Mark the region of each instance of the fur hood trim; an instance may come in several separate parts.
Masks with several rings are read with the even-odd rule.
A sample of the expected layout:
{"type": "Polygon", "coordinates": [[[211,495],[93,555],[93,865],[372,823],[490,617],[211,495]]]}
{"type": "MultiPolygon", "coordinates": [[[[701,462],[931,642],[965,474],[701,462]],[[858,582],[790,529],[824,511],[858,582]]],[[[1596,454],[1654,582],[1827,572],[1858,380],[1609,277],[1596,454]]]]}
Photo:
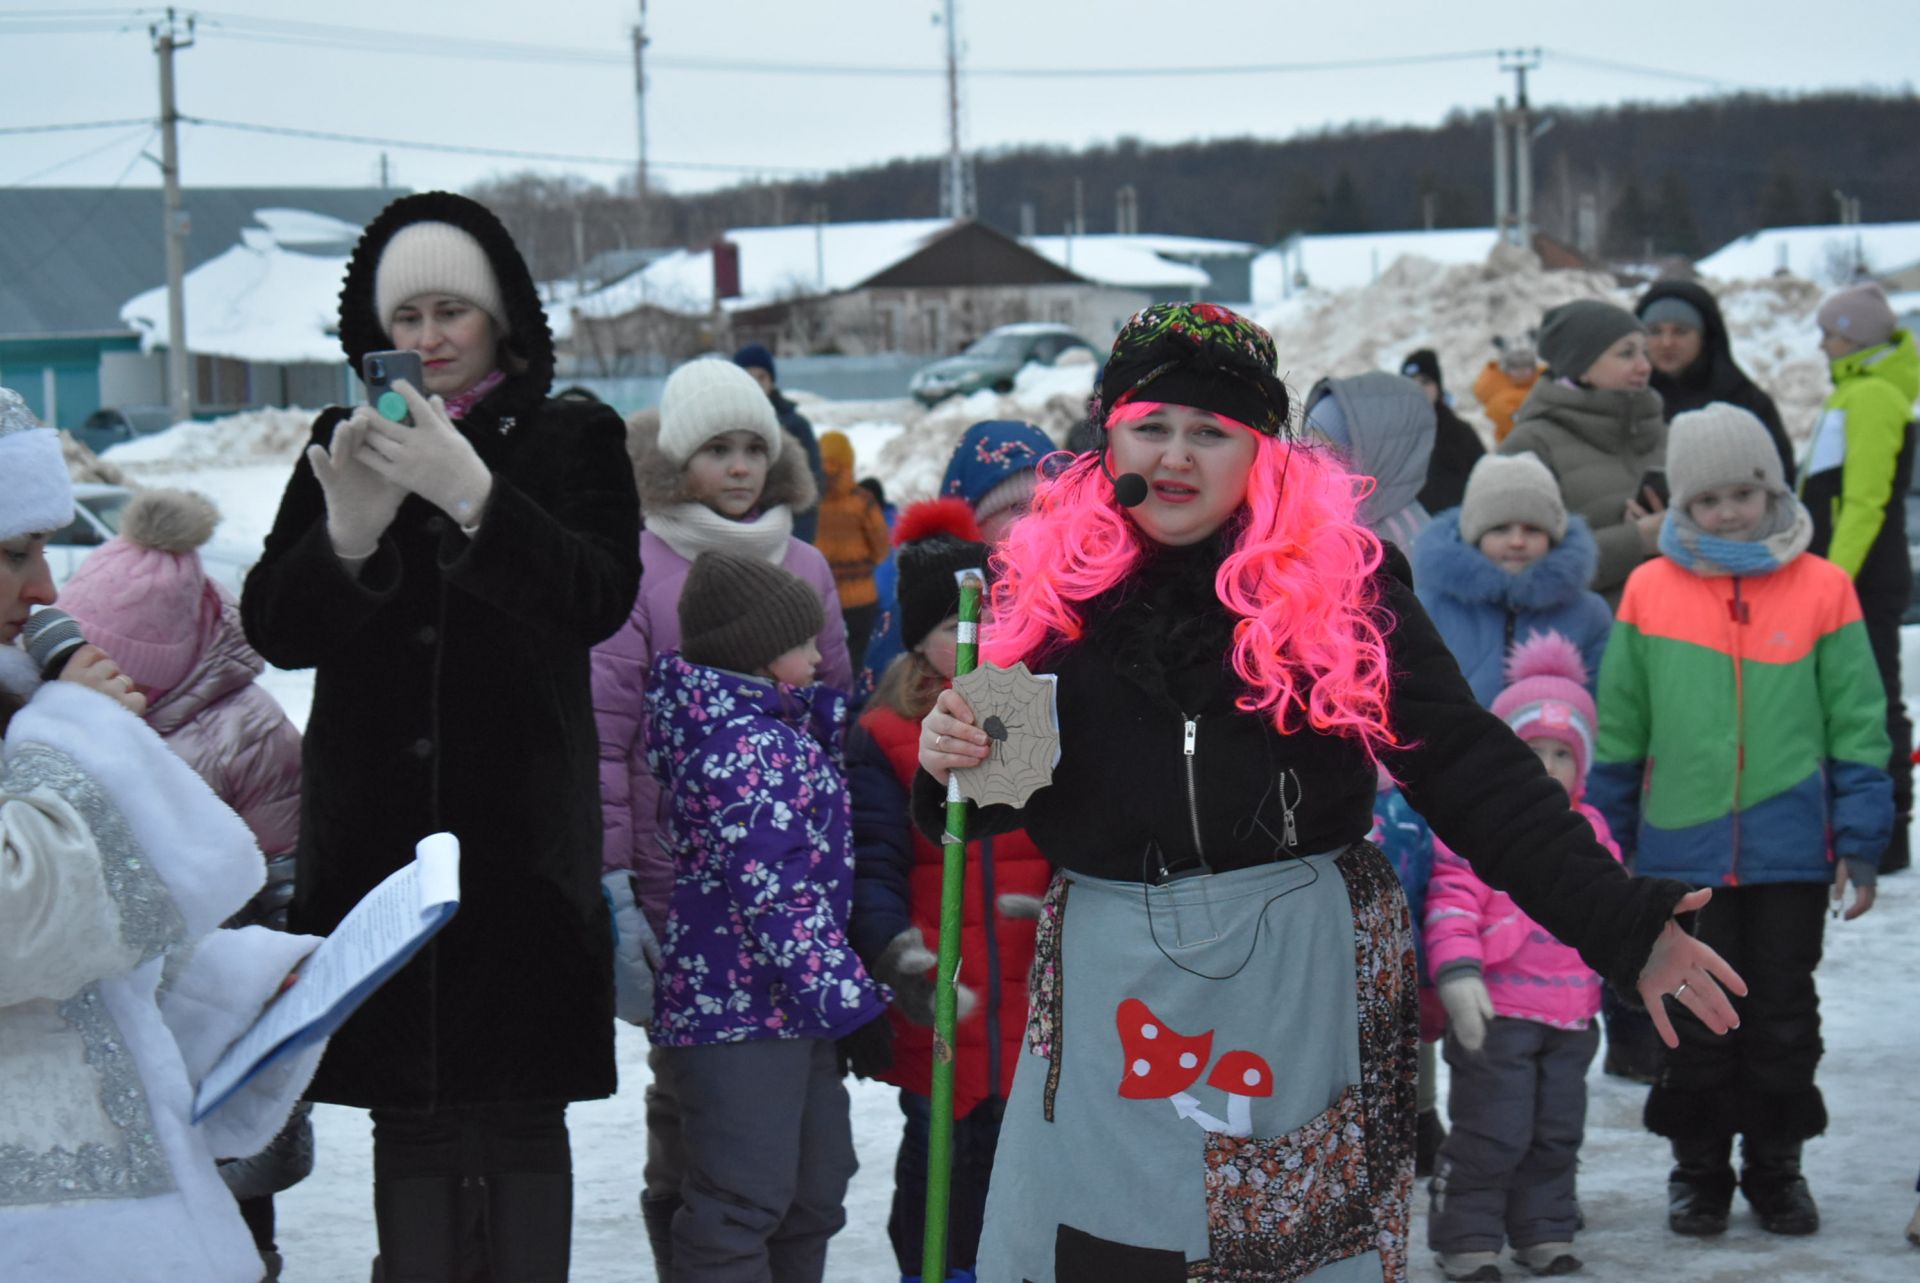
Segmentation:
{"type": "MultiPolygon", "coordinates": [[[[656,408],[634,412],[627,420],[627,440],[643,516],[660,513],[676,505],[695,502],[687,488],[685,472],[658,448],[660,417],[656,408]]],[[[783,433],[785,438],[779,455],[771,464],[759,506],[762,510],[783,505],[798,513],[814,508],[818,499],[817,487],[809,469],[805,447],[790,433],[783,433]]]]}
{"type": "Polygon", "coordinates": [[[1525,612],[1543,611],[1572,603],[1588,590],[1598,561],[1598,548],[1585,518],[1569,513],[1567,535],[1537,561],[1517,574],[1507,573],[1462,539],[1459,522],[1460,509],[1452,508],[1434,518],[1415,540],[1412,556],[1415,580],[1423,593],[1436,593],[1468,604],[1483,604],[1525,612]]]}

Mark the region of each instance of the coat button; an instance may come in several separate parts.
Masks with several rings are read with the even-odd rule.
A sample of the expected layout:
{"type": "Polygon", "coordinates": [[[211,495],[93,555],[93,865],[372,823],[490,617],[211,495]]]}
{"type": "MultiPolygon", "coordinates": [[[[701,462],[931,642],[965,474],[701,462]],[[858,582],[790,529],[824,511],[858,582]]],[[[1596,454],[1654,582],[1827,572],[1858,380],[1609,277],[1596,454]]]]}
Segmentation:
{"type": "Polygon", "coordinates": [[[428,532],[435,535],[441,535],[448,529],[449,521],[444,515],[434,515],[428,519],[425,524],[428,532]]]}
{"type": "Polygon", "coordinates": [[[433,744],[431,740],[423,737],[414,741],[409,750],[416,758],[425,759],[433,753],[433,744]]]}
{"type": "Polygon", "coordinates": [[[438,633],[436,627],[432,625],[425,625],[418,630],[417,639],[421,644],[431,646],[437,641],[438,633]]]}

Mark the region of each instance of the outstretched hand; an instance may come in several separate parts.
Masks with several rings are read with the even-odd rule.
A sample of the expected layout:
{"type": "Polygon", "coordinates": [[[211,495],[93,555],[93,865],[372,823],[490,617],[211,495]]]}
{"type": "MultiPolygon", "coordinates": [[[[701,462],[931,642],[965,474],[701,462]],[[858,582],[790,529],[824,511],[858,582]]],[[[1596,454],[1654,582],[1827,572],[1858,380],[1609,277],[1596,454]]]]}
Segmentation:
{"type": "Polygon", "coordinates": [[[312,444],[305,455],[323,492],[326,506],[326,527],[334,552],[344,558],[370,557],[404,501],[406,491],[371,468],[361,458],[369,430],[379,417],[370,407],[361,406],[335,427],[328,445],[312,444]]]}
{"type": "MultiPolygon", "coordinates": [[[[1671,1049],[1680,1041],[1662,1000],[1669,995],[1693,1013],[1713,1034],[1724,1034],[1740,1025],[1728,994],[1746,996],[1747,984],[1713,949],[1685,932],[1675,920],[1667,921],[1638,978],[1636,987],[1664,1044],[1671,1049]]],[[[1699,889],[1683,897],[1675,906],[1674,916],[1702,909],[1711,898],[1711,889],[1699,889]]]]}
{"type": "Polygon", "coordinates": [[[374,415],[357,458],[389,482],[422,497],[466,527],[477,524],[492,486],[493,475],[447,413],[444,401],[438,396],[428,399],[402,379],[392,385],[407,403],[414,424],[410,427],[374,415]]]}

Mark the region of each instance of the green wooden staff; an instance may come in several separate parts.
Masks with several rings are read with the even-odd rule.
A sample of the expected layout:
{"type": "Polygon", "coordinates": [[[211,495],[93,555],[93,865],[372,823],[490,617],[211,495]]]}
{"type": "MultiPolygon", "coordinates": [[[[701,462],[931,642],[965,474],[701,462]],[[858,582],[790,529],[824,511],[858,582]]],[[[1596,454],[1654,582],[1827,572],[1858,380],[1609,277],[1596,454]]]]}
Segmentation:
{"type": "MultiPolygon", "coordinates": [[[[946,1280],[954,1089],[954,1045],[956,1018],[956,980],[959,967],[965,878],[967,801],[963,798],[957,778],[950,773],[947,789],[947,813],[944,837],[942,894],[936,977],[930,1132],[922,1278],[930,1283],[946,1280]]],[[[985,575],[976,568],[957,573],[960,591],[955,676],[971,673],[977,665],[980,604],[985,575]]]]}

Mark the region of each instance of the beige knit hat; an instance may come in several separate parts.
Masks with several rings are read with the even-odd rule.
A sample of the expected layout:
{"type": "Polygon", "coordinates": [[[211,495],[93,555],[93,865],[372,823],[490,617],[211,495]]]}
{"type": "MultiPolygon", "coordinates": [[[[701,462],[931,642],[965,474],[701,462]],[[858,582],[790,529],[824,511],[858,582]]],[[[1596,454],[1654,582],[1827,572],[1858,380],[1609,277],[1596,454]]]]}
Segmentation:
{"type": "Polygon", "coordinates": [[[73,489],[59,434],[41,425],[21,396],[10,388],[0,387],[0,540],[10,540],[25,534],[58,530],[72,519],[74,511],[73,489]]]}
{"type": "Polygon", "coordinates": [[[683,364],[670,375],[661,393],[659,449],[677,465],[683,466],[704,443],[721,433],[737,430],[753,431],[765,441],[770,461],[779,459],[784,435],[769,397],[745,370],[722,358],[700,358],[683,364]]]}
{"type": "Polygon", "coordinates": [[[1469,475],[1460,510],[1460,532],[1463,542],[1474,545],[1489,531],[1514,522],[1523,522],[1548,532],[1556,545],[1565,537],[1569,518],[1556,479],[1543,462],[1531,452],[1512,455],[1485,454],[1476,462],[1469,475]]]}
{"type": "Polygon", "coordinates": [[[1761,485],[1772,495],[1788,495],[1779,455],[1764,425],[1749,411],[1728,403],[1718,402],[1675,416],[1669,427],[1666,464],[1672,507],[1683,510],[1698,494],[1715,487],[1739,484],[1761,485]]]}
{"type": "Polygon", "coordinates": [[[696,557],[685,580],[678,603],[682,656],[687,662],[751,674],[819,634],[824,626],[824,608],[819,594],[800,578],[766,561],[707,550],[696,557]]]}
{"type": "Polygon", "coordinates": [[[1897,318],[1885,293],[1877,283],[1867,282],[1836,291],[1823,302],[1817,311],[1817,322],[1824,333],[1840,336],[1864,348],[1878,346],[1889,341],[1897,324],[1897,318]]]}
{"type": "Polygon", "coordinates": [[[501,337],[508,333],[509,325],[494,269],[479,241],[467,231],[446,222],[426,221],[405,225],[386,242],[376,268],[374,290],[378,323],[390,336],[393,315],[407,301],[425,293],[444,293],[466,299],[485,311],[494,321],[501,337]]]}

